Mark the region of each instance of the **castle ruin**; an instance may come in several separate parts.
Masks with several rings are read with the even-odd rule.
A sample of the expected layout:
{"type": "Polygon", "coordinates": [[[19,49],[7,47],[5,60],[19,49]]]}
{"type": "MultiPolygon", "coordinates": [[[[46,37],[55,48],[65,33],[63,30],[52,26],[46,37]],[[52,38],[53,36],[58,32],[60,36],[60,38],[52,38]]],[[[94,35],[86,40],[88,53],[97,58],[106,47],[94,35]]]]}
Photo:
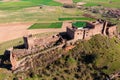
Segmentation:
{"type": "Polygon", "coordinates": [[[70,26],[67,27],[67,31],[66,31],[68,36],[72,39],[76,40],[80,39],[85,40],[90,40],[88,39],[93,38],[91,37],[98,34],[107,35],[109,37],[117,36],[117,29],[116,31],[117,28],[115,24],[112,24],[107,22],[103,20],[99,20],[95,22],[85,22],[85,26],[79,27],[74,25],[70,26]]]}
{"type": "MultiPolygon", "coordinates": [[[[73,42],[73,43],[78,40],[89,40],[93,36],[99,34],[107,36],[111,38],[112,37],[117,36],[117,29],[116,25],[110,23],[103,20],[98,20],[95,22],[85,22],[85,24],[81,26],[78,25],[80,24],[75,25],[71,22],[68,23],[72,25],[66,25],[66,37],[69,37],[70,39],[71,40],[66,40],[60,35],[55,35],[43,38],[33,37],[32,35],[28,36],[24,36],[23,38],[24,42],[24,48],[22,49],[12,49],[10,52],[9,50],[10,54],[10,61],[12,66],[12,70],[18,70],[20,67],[25,69],[22,70],[28,70],[28,67],[26,68],[23,67],[28,64],[28,62],[34,60],[37,56],[41,57],[41,60],[46,59],[45,57],[46,57],[44,54],[48,55],[52,55],[50,56],[49,56],[48,60],[44,60],[47,61],[49,62],[51,59],[52,61],[56,59],[56,57],[54,57],[54,55],[58,57],[62,56],[60,55],[62,54],[55,54],[55,51],[59,49],[62,49],[64,45],[68,44],[69,43],[73,42]],[[45,56],[41,56],[43,55],[44,55],[45,56]]],[[[68,50],[70,48],[70,49],[74,47],[75,46],[69,47],[68,46],[68,50]]],[[[42,64],[43,63],[39,64],[42,65],[42,64]]]]}

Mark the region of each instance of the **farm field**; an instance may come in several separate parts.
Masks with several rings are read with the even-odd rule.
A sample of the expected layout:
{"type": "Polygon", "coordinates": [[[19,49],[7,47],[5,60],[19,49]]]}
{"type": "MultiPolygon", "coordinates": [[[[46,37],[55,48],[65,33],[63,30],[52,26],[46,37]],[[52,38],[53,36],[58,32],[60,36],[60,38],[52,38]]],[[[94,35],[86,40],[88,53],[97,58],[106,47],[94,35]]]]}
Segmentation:
{"type": "Polygon", "coordinates": [[[17,10],[30,7],[39,6],[43,5],[52,6],[58,6],[63,5],[59,3],[52,0],[19,0],[21,1],[13,2],[15,1],[11,2],[0,2],[0,10],[17,10]]]}
{"type": "Polygon", "coordinates": [[[29,29],[39,29],[52,28],[61,28],[62,26],[62,22],[56,22],[54,23],[37,23],[33,24],[30,28],[29,26],[29,29]]]}
{"type": "Polygon", "coordinates": [[[38,7],[31,7],[22,9],[15,11],[8,11],[0,10],[0,19],[1,17],[0,23],[4,23],[19,22],[52,22],[59,21],[59,19],[57,18],[64,17],[75,17],[79,16],[77,17],[82,17],[83,11],[78,11],[78,9],[67,9],[62,7],[56,6],[55,7],[51,6],[45,6],[41,9],[38,7]]]}
{"type": "Polygon", "coordinates": [[[85,21],[83,20],[88,21],[90,20],[91,21],[95,19],[84,17],[62,17],[64,18],[59,18],[59,21],[67,21],[71,20],[69,21],[74,20],[78,20],[85,21]]]}

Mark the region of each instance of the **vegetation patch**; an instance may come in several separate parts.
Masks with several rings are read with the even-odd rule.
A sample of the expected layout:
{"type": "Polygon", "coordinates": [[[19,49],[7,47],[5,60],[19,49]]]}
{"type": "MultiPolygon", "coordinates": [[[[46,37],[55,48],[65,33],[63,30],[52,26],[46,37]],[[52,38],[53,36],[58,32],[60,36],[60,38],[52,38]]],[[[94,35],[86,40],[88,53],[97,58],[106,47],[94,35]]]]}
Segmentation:
{"type": "Polygon", "coordinates": [[[23,39],[22,38],[18,38],[18,39],[11,40],[6,42],[0,43],[0,54],[3,54],[6,49],[11,48],[14,46],[20,45],[23,44],[23,39]]]}
{"type": "Polygon", "coordinates": [[[15,2],[0,2],[0,10],[17,10],[30,7],[39,6],[43,5],[54,6],[59,6],[63,5],[59,3],[52,0],[21,0],[23,1],[15,2]]]}
{"type": "MultiPolygon", "coordinates": [[[[69,51],[68,54],[64,55],[59,59],[43,68],[40,69],[42,70],[38,70],[37,71],[38,67],[32,69],[34,69],[32,73],[35,75],[32,77],[36,79],[39,78],[39,79],[58,80],[75,80],[73,79],[80,80],[106,80],[106,76],[107,78],[109,73],[110,74],[116,71],[120,70],[120,57],[120,50],[118,50],[120,47],[120,40],[116,38],[113,38],[111,39],[104,36],[98,35],[94,36],[93,37],[93,38],[87,41],[78,41],[75,48],[69,51]],[[39,76],[36,76],[37,75],[39,76]]],[[[25,80],[31,80],[32,78],[29,78],[25,80]]],[[[62,51],[61,53],[63,53],[62,51]]],[[[38,57],[37,59],[39,59],[38,57]]]]}
{"type": "Polygon", "coordinates": [[[60,21],[73,20],[95,20],[91,18],[81,17],[62,17],[64,18],[59,18],[60,21]]]}
{"type": "Polygon", "coordinates": [[[74,22],[72,25],[79,28],[81,27],[85,27],[86,26],[86,22],[74,22]]]}
{"type": "Polygon", "coordinates": [[[33,24],[30,28],[29,26],[29,29],[41,29],[54,28],[61,28],[62,26],[62,22],[56,22],[54,23],[37,23],[33,24]]]}

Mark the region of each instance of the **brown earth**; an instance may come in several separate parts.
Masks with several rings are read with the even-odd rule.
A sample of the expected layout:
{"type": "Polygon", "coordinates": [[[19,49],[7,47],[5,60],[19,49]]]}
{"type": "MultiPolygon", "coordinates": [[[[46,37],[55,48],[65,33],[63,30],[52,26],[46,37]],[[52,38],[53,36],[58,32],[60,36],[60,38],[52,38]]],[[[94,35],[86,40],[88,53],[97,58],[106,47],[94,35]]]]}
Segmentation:
{"type": "Polygon", "coordinates": [[[63,28],[57,29],[36,29],[28,30],[27,28],[31,26],[33,23],[9,23],[7,24],[0,24],[0,43],[10,40],[15,39],[20,37],[24,37],[22,36],[30,34],[35,34],[49,32],[61,32],[66,30],[66,25],[68,25],[68,23],[64,23],[62,27],[63,28]]]}
{"type": "Polygon", "coordinates": [[[54,0],[63,4],[73,4],[73,1],[71,0],[54,0]]]}

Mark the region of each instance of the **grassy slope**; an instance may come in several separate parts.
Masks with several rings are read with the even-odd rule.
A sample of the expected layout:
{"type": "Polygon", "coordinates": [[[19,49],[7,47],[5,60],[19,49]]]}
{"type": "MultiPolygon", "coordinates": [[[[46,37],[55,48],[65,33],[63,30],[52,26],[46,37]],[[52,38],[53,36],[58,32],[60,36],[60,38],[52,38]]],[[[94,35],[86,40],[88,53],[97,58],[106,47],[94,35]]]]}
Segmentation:
{"type": "MultiPolygon", "coordinates": [[[[101,68],[105,66],[108,66],[108,69],[102,69],[100,70],[108,74],[109,74],[116,71],[120,70],[120,52],[120,40],[116,38],[114,38],[110,39],[104,36],[96,35],[91,40],[87,41],[80,41],[80,43],[76,45],[76,47],[68,53],[68,55],[63,56],[63,57],[52,64],[49,65],[50,68],[46,67],[43,71],[40,75],[39,73],[39,77],[37,76],[33,78],[35,79],[49,79],[49,80],[54,78],[57,77],[57,78],[62,80],[64,76],[65,79],[76,79],[75,75],[79,75],[80,76],[79,80],[80,79],[86,80],[87,78],[90,79],[96,78],[92,76],[92,74],[96,74],[98,76],[102,76],[97,74],[99,74],[99,71],[95,69],[94,69],[92,65],[97,66],[99,68],[101,68]],[[89,58],[86,60],[84,59],[84,55],[90,55],[88,54],[96,55],[96,56],[92,63],[86,63],[85,61],[89,62],[90,60],[91,62],[91,58],[89,58]],[[78,69],[80,68],[80,72],[76,71],[76,69],[78,69]],[[41,78],[40,76],[42,74],[41,78]],[[81,67],[79,67],[80,65],[81,67]]],[[[18,42],[22,40],[12,40],[14,41],[7,42],[3,44],[2,44],[1,48],[2,50],[11,46],[18,44],[21,44],[18,42]],[[13,44],[10,44],[11,43],[13,44]],[[2,48],[3,46],[3,49],[2,48]]],[[[28,78],[27,80],[32,80],[33,79],[28,78]]],[[[5,77],[4,76],[0,77],[5,79],[5,77]]],[[[0,72],[2,70],[1,68],[0,72]]]]}
{"type": "Polygon", "coordinates": [[[0,54],[3,54],[5,50],[14,46],[16,46],[22,44],[23,42],[22,38],[18,38],[20,39],[17,39],[9,41],[2,43],[0,43],[0,54]]]}
{"type": "Polygon", "coordinates": [[[120,40],[116,38],[109,39],[109,38],[102,36],[97,35],[99,36],[94,36],[92,39],[87,42],[84,42],[82,45],[84,46],[83,50],[87,53],[93,53],[97,55],[97,57],[95,61],[95,65],[98,67],[100,67],[100,68],[104,66],[108,66],[108,69],[107,69],[103,71],[109,74],[115,71],[116,71],[120,70],[120,64],[119,66],[120,62],[120,57],[119,59],[120,55],[120,40]]]}
{"type": "MultiPolygon", "coordinates": [[[[120,51],[120,40],[116,38],[114,38],[110,39],[104,36],[96,35],[91,40],[87,41],[80,41],[80,43],[72,50],[66,55],[62,56],[63,57],[59,59],[53,63],[49,65],[45,68],[43,69],[37,74],[39,74],[38,77],[35,72],[35,75],[37,76],[33,77],[32,79],[38,79],[52,80],[57,78],[59,80],[93,80],[103,80],[104,76],[105,75],[100,74],[102,71],[108,74],[110,74],[116,71],[120,70],[120,51]],[[107,68],[109,69],[101,69],[101,68],[105,66],[109,67],[107,68]],[[96,67],[100,69],[98,69],[97,69],[92,66],[98,66],[96,67]]],[[[25,79],[27,80],[31,80],[31,79],[31,78],[25,79]]],[[[33,74],[34,76],[34,73],[33,74]]]]}

